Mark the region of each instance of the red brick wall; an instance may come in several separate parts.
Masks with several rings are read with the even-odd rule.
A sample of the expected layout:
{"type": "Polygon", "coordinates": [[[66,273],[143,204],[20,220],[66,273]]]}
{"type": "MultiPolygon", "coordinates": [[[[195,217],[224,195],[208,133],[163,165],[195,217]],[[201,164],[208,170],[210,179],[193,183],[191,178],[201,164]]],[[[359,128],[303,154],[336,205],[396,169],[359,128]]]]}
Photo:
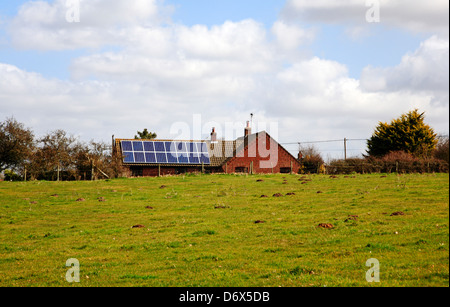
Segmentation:
{"type": "Polygon", "coordinates": [[[223,166],[223,171],[227,173],[235,173],[237,168],[247,168],[250,173],[251,168],[254,173],[266,174],[273,173],[280,173],[283,168],[286,172],[286,169],[290,170],[292,166],[292,172],[298,173],[300,166],[299,162],[280,145],[272,139],[266,134],[259,134],[255,140],[249,140],[250,144],[245,149],[243,153],[237,153],[237,156],[229,160],[226,165],[223,166]]]}

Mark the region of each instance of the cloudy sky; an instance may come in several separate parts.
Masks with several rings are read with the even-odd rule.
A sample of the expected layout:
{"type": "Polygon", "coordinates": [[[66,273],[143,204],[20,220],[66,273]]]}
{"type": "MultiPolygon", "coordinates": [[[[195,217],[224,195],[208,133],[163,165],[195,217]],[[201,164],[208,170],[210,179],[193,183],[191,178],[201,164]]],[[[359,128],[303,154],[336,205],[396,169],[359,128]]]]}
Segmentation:
{"type": "MultiPolygon", "coordinates": [[[[426,120],[438,133],[449,134],[449,0],[213,0],[58,0],[36,1],[17,0],[0,2],[0,122],[11,116],[33,129],[38,136],[57,129],[63,129],[85,140],[110,141],[113,134],[118,138],[131,138],[145,127],[157,133],[159,138],[206,138],[212,126],[216,127],[220,136],[239,137],[243,126],[253,112],[253,130],[267,130],[282,143],[344,139],[368,139],[379,121],[387,122],[415,108],[426,113],[426,120]],[[230,127],[235,128],[234,135],[229,135],[230,127]]],[[[331,144],[325,151],[342,153],[341,144],[331,144]]],[[[364,141],[350,145],[355,154],[364,149],[364,141]]],[[[287,148],[295,151],[296,145],[287,148]]]]}

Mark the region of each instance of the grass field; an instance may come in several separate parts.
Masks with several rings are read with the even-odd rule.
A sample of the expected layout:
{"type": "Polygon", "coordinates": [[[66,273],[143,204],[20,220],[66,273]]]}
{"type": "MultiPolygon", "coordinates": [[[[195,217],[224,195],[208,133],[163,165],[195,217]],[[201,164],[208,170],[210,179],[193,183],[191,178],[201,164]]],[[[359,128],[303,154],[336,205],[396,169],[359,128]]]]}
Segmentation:
{"type": "Polygon", "coordinates": [[[0,286],[108,286],[267,287],[338,286],[449,286],[449,174],[382,175],[373,174],[330,177],[323,175],[304,176],[298,175],[239,176],[231,175],[195,175],[175,177],[128,179],[91,182],[0,182],[0,286]],[[66,278],[66,261],[75,257],[80,263],[81,283],[67,283],[66,278]],[[366,260],[376,258],[380,264],[380,283],[366,282],[366,260]],[[322,223],[332,224],[332,229],[317,227],[322,223]],[[396,211],[404,214],[391,216],[396,211]],[[278,192],[282,197],[273,197],[278,192]]]}

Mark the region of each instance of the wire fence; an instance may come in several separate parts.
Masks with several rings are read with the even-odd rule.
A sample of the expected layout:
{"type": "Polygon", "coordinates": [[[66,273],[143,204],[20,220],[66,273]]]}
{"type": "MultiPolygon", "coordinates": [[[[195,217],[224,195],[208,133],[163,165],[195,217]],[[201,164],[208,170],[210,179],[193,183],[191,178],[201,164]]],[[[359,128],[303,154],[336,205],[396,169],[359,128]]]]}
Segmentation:
{"type": "Polygon", "coordinates": [[[361,158],[366,153],[367,147],[367,143],[368,139],[361,139],[355,138],[351,139],[347,138],[341,139],[327,140],[313,141],[307,141],[293,142],[279,143],[282,145],[295,156],[301,151],[310,146],[313,146],[321,155],[323,159],[329,162],[330,161],[338,159],[357,158],[361,158]]]}
{"type": "MultiPolygon", "coordinates": [[[[303,166],[303,172],[310,173],[342,174],[361,173],[389,173],[393,172],[400,173],[428,173],[430,172],[449,173],[449,162],[433,159],[417,159],[413,158],[404,160],[398,159],[367,159],[364,157],[367,151],[367,143],[368,139],[350,139],[344,138],[331,140],[293,142],[279,143],[282,145],[295,156],[300,152],[304,150],[308,150],[308,147],[313,146],[315,152],[319,153],[325,162],[323,166],[319,163],[314,164],[308,163],[303,166]]],[[[448,138],[448,135],[439,135],[438,138],[448,138]]]]}

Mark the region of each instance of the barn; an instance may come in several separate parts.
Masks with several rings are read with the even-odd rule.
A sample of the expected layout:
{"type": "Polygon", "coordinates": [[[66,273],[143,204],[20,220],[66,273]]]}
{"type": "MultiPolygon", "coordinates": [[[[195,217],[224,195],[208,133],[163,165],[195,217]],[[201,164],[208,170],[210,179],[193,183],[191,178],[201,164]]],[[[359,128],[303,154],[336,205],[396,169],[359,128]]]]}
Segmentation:
{"type": "Polygon", "coordinates": [[[114,152],[122,156],[123,166],[129,169],[132,176],[137,177],[143,177],[184,174],[189,173],[238,173],[259,174],[282,173],[299,173],[300,165],[298,160],[265,131],[252,134],[248,122],[243,136],[235,140],[218,140],[215,128],[212,129],[211,136],[208,140],[151,140],[113,139],[114,152]]]}

